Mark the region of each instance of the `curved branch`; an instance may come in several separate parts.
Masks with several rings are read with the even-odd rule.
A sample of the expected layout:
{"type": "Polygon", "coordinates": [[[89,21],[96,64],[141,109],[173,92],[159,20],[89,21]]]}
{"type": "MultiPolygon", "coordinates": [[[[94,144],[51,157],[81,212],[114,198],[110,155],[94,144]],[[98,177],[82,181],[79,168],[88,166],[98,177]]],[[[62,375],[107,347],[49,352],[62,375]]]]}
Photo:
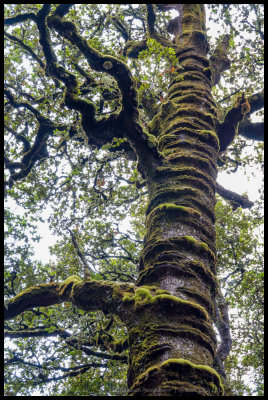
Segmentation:
{"type": "Polygon", "coordinates": [[[9,185],[12,186],[14,181],[16,181],[28,175],[37,161],[47,158],[49,155],[47,151],[47,142],[49,135],[53,135],[54,129],[64,130],[69,128],[65,125],[59,125],[55,124],[50,120],[42,115],[38,110],[29,103],[25,101],[23,102],[18,102],[9,90],[5,90],[4,92],[13,108],[18,108],[23,107],[29,110],[34,115],[38,122],[38,127],[34,142],[31,147],[30,143],[26,137],[20,134],[16,135],[16,139],[22,141],[24,145],[24,152],[20,162],[11,162],[8,157],[5,157],[5,167],[9,170],[10,174],[9,185]],[[17,169],[21,170],[17,172],[14,171],[17,169]]]}
{"type": "Polygon", "coordinates": [[[18,43],[21,48],[22,48],[28,53],[38,62],[42,69],[43,68],[45,67],[45,64],[43,62],[37,55],[30,46],[27,45],[19,38],[6,32],[4,32],[4,34],[6,37],[14,42],[18,43]]]}
{"type": "Polygon", "coordinates": [[[36,20],[36,15],[33,13],[26,13],[24,14],[19,14],[13,17],[8,18],[4,19],[4,24],[7,25],[11,25],[19,23],[27,20],[30,19],[34,21],[36,20]]]}
{"type": "Polygon", "coordinates": [[[59,290],[60,284],[56,283],[48,283],[50,284],[37,285],[24,290],[24,291],[17,295],[6,303],[4,309],[4,320],[12,319],[23,312],[34,307],[47,306],[61,303],[63,301],[59,294],[59,290]]]}
{"type": "Polygon", "coordinates": [[[53,282],[48,284],[40,284],[26,289],[6,303],[4,309],[4,320],[12,319],[23,312],[35,307],[44,307],[65,302],[71,302],[79,308],[85,311],[90,311],[101,310],[106,313],[113,313],[119,315],[121,319],[127,318],[127,308],[125,311],[123,299],[125,292],[133,291],[133,285],[126,283],[118,283],[106,281],[83,280],[77,276],[71,276],[61,283],[57,283],[53,282]]]}
{"type": "Polygon", "coordinates": [[[94,104],[82,99],[77,96],[77,87],[70,90],[68,86],[66,87],[65,102],[68,107],[75,109],[82,114],[82,126],[88,139],[88,144],[101,145],[111,142],[114,137],[127,139],[135,151],[141,163],[140,167],[145,174],[147,165],[152,164],[158,161],[160,156],[157,150],[156,141],[154,137],[144,130],[139,121],[138,100],[138,94],[135,81],[127,65],[122,61],[114,57],[108,55],[104,55],[88,44],[88,42],[77,33],[75,24],[69,21],[64,21],[58,16],[54,14],[48,18],[48,26],[54,29],[77,47],[87,60],[89,64],[94,70],[107,73],[113,77],[117,82],[122,97],[121,101],[122,103],[120,111],[112,114],[107,118],[103,118],[97,121],[95,118],[95,109],[94,104]],[[145,165],[143,169],[141,165],[145,165]]]}

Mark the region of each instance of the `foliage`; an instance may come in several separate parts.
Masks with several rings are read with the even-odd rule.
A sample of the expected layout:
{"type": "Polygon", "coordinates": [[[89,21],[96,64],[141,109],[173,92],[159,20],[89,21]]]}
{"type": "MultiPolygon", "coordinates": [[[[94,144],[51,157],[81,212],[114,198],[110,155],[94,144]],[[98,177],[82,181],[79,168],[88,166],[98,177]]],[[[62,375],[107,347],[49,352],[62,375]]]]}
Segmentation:
{"type": "MultiPolygon", "coordinates": [[[[42,50],[39,43],[37,29],[33,21],[27,20],[22,23],[8,26],[5,41],[5,88],[12,90],[18,100],[32,104],[42,115],[65,127],[52,133],[47,147],[48,157],[41,158],[27,176],[7,190],[7,196],[25,211],[23,215],[16,214],[7,206],[5,216],[6,229],[5,298],[12,297],[30,285],[52,281],[60,281],[73,274],[83,275],[87,268],[95,279],[134,282],[137,276],[136,267],[144,235],[144,223],[147,195],[132,152],[125,158],[121,149],[122,141],[112,142],[113,153],[104,146],[98,149],[84,146],[83,133],[78,129],[72,138],[67,127],[79,124],[79,114],[66,108],[63,100],[65,88],[60,82],[45,75],[42,50]],[[39,241],[36,226],[43,219],[57,237],[57,243],[49,249],[54,261],[45,265],[35,259],[32,241],[39,241]]],[[[37,392],[43,395],[77,396],[90,395],[125,395],[127,349],[109,348],[102,335],[110,336],[123,343],[126,333],[118,320],[111,321],[111,317],[100,312],[85,313],[65,304],[26,312],[7,324],[5,385],[6,395],[33,395],[37,392]]],[[[263,395],[262,281],[261,202],[257,202],[253,209],[247,212],[239,208],[234,212],[230,205],[219,199],[217,206],[217,224],[219,271],[223,290],[231,311],[231,326],[233,338],[233,348],[226,365],[231,387],[235,395],[263,395]],[[250,388],[245,377],[250,375],[254,385],[250,388]]],[[[139,105],[142,123],[146,126],[165,95],[170,79],[174,78],[172,67],[177,60],[172,48],[164,48],[152,38],[147,40],[147,49],[140,53],[138,59],[127,59],[123,54],[124,38],[113,22],[112,16],[127,27],[132,40],[138,40],[144,33],[145,19],[143,5],[82,4],[71,7],[66,19],[74,22],[79,32],[96,49],[125,61],[133,73],[139,89],[139,105]]],[[[261,4],[227,5],[209,5],[209,19],[233,34],[230,52],[232,67],[214,90],[214,95],[221,104],[224,112],[230,105],[236,92],[244,92],[249,95],[261,90],[263,65],[261,31],[263,20],[261,4]]],[[[120,107],[120,98],[116,81],[108,75],[89,69],[85,59],[77,49],[51,29],[51,38],[59,64],[76,74],[82,98],[94,102],[99,116],[109,115],[120,107]]],[[[32,112],[26,107],[12,108],[7,100],[5,117],[6,137],[6,156],[17,161],[25,151],[22,135],[26,136],[32,144],[36,134],[36,123],[32,112]]],[[[262,145],[237,137],[225,156],[225,163],[220,169],[230,173],[263,163],[262,145]]],[[[5,4],[5,19],[21,13],[38,12],[42,4],[5,4]]],[[[164,34],[170,13],[158,13],[158,32],[164,34]]],[[[212,44],[211,53],[221,37],[208,30],[212,44]]]]}

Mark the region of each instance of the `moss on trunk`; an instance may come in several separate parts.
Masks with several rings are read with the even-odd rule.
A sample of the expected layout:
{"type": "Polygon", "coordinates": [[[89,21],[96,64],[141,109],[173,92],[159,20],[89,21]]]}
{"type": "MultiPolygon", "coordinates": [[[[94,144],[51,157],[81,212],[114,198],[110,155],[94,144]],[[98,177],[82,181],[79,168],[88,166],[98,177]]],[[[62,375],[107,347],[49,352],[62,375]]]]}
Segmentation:
{"type": "Polygon", "coordinates": [[[149,170],[148,181],[149,201],[146,222],[146,233],[145,242],[140,261],[140,272],[138,283],[141,287],[131,294],[124,297],[125,302],[133,305],[131,319],[128,323],[130,348],[128,382],[131,395],[182,395],[222,396],[223,390],[219,374],[212,368],[215,356],[216,340],[212,325],[214,309],[214,297],[217,290],[215,233],[214,224],[215,190],[217,171],[216,163],[219,149],[219,141],[216,133],[217,119],[217,107],[211,94],[212,85],[211,78],[212,74],[206,57],[207,47],[204,29],[204,13],[202,5],[183,5],[182,24],[182,33],[177,41],[178,47],[176,54],[179,61],[177,72],[180,76],[180,80],[174,79],[169,88],[167,96],[158,113],[149,124],[149,132],[157,138],[157,146],[162,158],[162,164],[149,170]],[[164,290],[161,294],[157,290],[164,290]]]}

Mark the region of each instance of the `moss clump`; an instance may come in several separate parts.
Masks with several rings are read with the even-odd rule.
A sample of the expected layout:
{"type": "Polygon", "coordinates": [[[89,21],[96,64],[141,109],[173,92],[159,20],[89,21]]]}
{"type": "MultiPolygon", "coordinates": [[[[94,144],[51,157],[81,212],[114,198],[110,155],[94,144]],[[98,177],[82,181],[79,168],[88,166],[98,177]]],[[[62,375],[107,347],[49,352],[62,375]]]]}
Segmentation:
{"type": "Polygon", "coordinates": [[[181,312],[183,308],[185,312],[193,312],[198,313],[201,318],[208,320],[208,314],[204,307],[200,306],[200,305],[190,301],[183,300],[175,296],[169,294],[169,292],[153,295],[148,287],[140,287],[135,290],[133,297],[128,294],[123,297],[123,302],[130,302],[134,303],[134,308],[138,308],[142,306],[150,304],[159,306],[168,305],[169,309],[175,306],[179,306],[181,312]]]}
{"type": "Polygon", "coordinates": [[[208,245],[206,243],[199,241],[197,241],[194,237],[190,236],[184,236],[184,239],[195,246],[199,247],[205,250],[205,251],[209,251],[208,245]]]}
{"type": "Polygon", "coordinates": [[[82,280],[79,276],[73,275],[74,276],[70,276],[60,285],[59,292],[61,296],[65,296],[69,290],[71,290],[71,294],[70,297],[71,297],[73,292],[74,286],[78,283],[82,282],[82,280]]]}
{"type": "Polygon", "coordinates": [[[123,301],[127,302],[128,301],[134,301],[136,305],[140,305],[148,303],[152,298],[150,291],[150,290],[145,287],[144,287],[136,289],[134,296],[126,295],[123,297],[123,301]]]}

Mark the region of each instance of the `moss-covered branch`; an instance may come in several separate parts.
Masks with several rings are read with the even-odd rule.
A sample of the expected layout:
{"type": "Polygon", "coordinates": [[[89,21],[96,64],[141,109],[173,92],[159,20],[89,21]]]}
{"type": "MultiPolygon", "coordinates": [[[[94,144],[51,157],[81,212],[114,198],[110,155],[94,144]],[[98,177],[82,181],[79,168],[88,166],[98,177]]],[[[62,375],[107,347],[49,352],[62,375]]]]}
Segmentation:
{"type": "Polygon", "coordinates": [[[64,302],[71,302],[79,308],[88,311],[101,310],[107,313],[114,313],[124,317],[124,310],[122,310],[123,298],[125,294],[132,290],[133,285],[125,283],[118,283],[106,281],[83,280],[77,276],[71,276],[61,283],[52,283],[33,286],[24,290],[6,303],[4,316],[5,320],[12,319],[26,310],[36,307],[45,307],[64,302]]]}
{"type": "MultiPolygon", "coordinates": [[[[114,137],[127,139],[135,151],[139,160],[143,166],[143,171],[146,175],[146,165],[150,165],[159,158],[155,141],[152,140],[152,136],[145,131],[139,122],[138,101],[138,94],[135,82],[127,65],[117,58],[103,54],[90,46],[88,42],[77,33],[75,24],[69,21],[63,21],[59,16],[54,14],[48,18],[48,26],[56,30],[59,34],[63,36],[79,49],[93,69],[97,71],[106,73],[112,76],[117,82],[121,95],[121,108],[107,118],[103,118],[96,121],[94,104],[79,97],[77,93],[77,87],[69,87],[67,79],[63,78],[65,74],[67,78],[71,75],[62,68],[62,77],[58,76],[59,67],[53,66],[53,72],[57,78],[63,80],[66,85],[65,103],[69,108],[74,109],[80,112],[82,116],[82,126],[88,139],[88,143],[100,146],[108,142],[111,142],[114,137]]],[[[75,82],[72,81],[72,85],[75,86],[75,82]]]]}
{"type": "Polygon", "coordinates": [[[244,95],[243,93],[237,96],[232,107],[228,110],[226,114],[223,122],[218,125],[217,129],[217,133],[219,138],[220,144],[220,151],[225,151],[232,142],[233,142],[234,138],[238,131],[238,127],[240,122],[246,114],[250,112],[251,107],[248,99],[244,95]]]}
{"type": "Polygon", "coordinates": [[[5,167],[10,171],[10,178],[8,183],[11,187],[14,181],[21,179],[29,174],[36,162],[48,157],[49,155],[47,149],[47,142],[49,135],[53,135],[54,130],[64,130],[68,129],[68,126],[54,123],[49,119],[45,117],[34,107],[26,101],[17,101],[13,95],[8,89],[4,91],[10,105],[15,108],[24,108],[28,110],[33,114],[37,121],[37,128],[35,138],[33,144],[31,144],[26,135],[16,135],[16,139],[23,142],[23,152],[21,160],[14,162],[7,157],[5,157],[5,167]]]}
{"type": "Polygon", "coordinates": [[[6,320],[15,318],[16,316],[29,309],[36,307],[44,306],[44,307],[52,305],[61,303],[63,301],[59,293],[60,284],[56,283],[51,283],[47,284],[42,284],[30,287],[26,289],[7,302],[4,307],[4,319],[6,320]]]}
{"type": "Polygon", "coordinates": [[[247,196],[243,195],[240,195],[236,193],[226,189],[221,186],[220,184],[216,183],[216,190],[218,194],[227,200],[231,202],[234,208],[241,207],[245,209],[246,208],[250,208],[255,204],[249,200],[247,196]]]}
{"type": "Polygon", "coordinates": [[[145,38],[137,42],[132,41],[128,41],[125,46],[123,52],[124,55],[130,58],[138,58],[139,54],[143,51],[148,49],[147,44],[147,40],[150,38],[154,39],[164,47],[168,47],[175,48],[174,43],[164,36],[158,33],[155,28],[156,16],[155,7],[151,4],[146,4],[146,24],[147,30],[145,34],[145,38]]]}
{"type": "Polygon", "coordinates": [[[213,85],[215,85],[219,83],[221,76],[222,73],[230,67],[230,61],[227,55],[228,47],[229,47],[230,35],[226,34],[228,35],[224,35],[211,56],[209,61],[210,63],[211,68],[213,68],[213,85]]]}

